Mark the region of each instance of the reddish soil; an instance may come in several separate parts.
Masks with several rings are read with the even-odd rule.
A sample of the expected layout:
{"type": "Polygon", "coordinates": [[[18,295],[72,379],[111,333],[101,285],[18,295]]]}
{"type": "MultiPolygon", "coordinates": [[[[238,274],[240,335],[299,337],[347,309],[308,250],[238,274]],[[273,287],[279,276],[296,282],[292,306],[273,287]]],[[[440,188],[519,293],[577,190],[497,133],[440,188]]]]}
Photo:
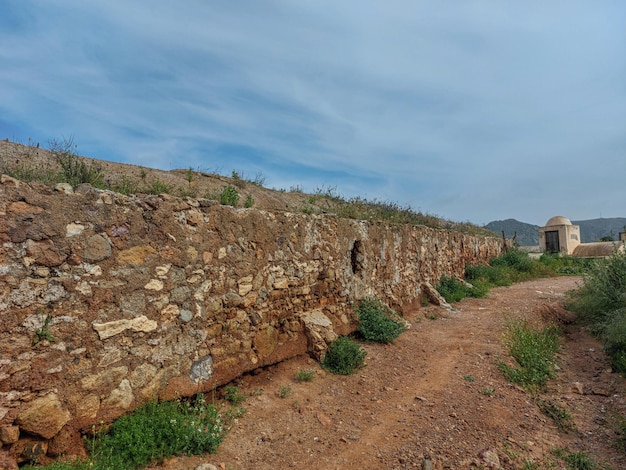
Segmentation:
{"type": "Polygon", "coordinates": [[[561,307],[565,292],[576,287],[579,278],[561,277],[532,281],[493,290],[487,299],[467,299],[456,304],[453,312],[432,307],[415,310],[405,316],[413,326],[390,345],[364,344],[367,366],[353,376],[339,376],[326,373],[309,357],[298,357],[242,378],[239,384],[248,397],[244,403],[246,412],[222,443],[216,455],[176,458],[150,468],[175,469],[194,469],[203,463],[224,469],[303,469],[506,468],[566,468],[553,454],[555,448],[586,452],[598,463],[608,464],[614,469],[626,468],[626,453],[616,448],[618,416],[626,416],[625,380],[611,372],[601,345],[580,327],[569,323],[572,317],[561,307]],[[556,377],[540,396],[570,413],[573,423],[573,430],[560,431],[552,420],[540,411],[533,396],[521,388],[507,382],[497,367],[498,359],[510,360],[501,342],[507,323],[520,317],[541,325],[554,320],[562,322],[564,333],[556,377]],[[315,369],[316,375],[312,382],[296,383],[294,374],[301,369],[315,369]],[[280,398],[281,387],[289,396],[280,398]]]}

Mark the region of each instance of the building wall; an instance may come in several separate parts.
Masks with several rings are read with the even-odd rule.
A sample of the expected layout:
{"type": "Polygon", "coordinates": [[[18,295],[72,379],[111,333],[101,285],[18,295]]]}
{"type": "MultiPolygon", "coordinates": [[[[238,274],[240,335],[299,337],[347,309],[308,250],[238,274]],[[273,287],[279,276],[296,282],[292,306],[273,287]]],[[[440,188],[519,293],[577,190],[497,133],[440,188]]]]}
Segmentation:
{"type": "Polygon", "coordinates": [[[546,249],[546,232],[557,231],[559,239],[560,251],[563,254],[571,255],[580,243],[580,227],[577,225],[556,225],[552,226],[547,226],[539,228],[539,240],[540,250],[545,253],[546,249]]]}
{"type": "Polygon", "coordinates": [[[377,296],[399,311],[418,305],[422,282],[434,283],[443,275],[462,276],[466,264],[484,263],[501,253],[502,240],[422,227],[402,226],[292,213],[275,213],[221,206],[214,201],[175,198],[167,195],[130,197],[81,186],[73,193],[53,190],[35,183],[28,185],[3,175],[0,180],[0,426],[5,446],[16,446],[15,435],[49,441],[60,451],[69,438],[102,421],[107,422],[151,399],[193,395],[226,383],[245,372],[304,353],[318,354],[332,335],[351,333],[357,327],[351,303],[371,294],[377,296]]]}

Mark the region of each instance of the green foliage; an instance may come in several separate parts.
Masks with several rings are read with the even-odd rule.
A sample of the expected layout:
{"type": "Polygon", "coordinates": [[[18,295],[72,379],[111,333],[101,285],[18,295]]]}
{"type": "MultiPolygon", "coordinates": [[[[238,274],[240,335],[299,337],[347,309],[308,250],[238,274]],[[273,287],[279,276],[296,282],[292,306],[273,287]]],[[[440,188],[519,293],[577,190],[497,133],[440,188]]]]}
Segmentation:
{"type": "Polygon", "coordinates": [[[184,403],[179,401],[163,402],[151,402],[136,410],[131,414],[122,417],[115,421],[107,433],[99,436],[92,444],[91,458],[95,461],[94,468],[111,470],[139,468],[153,461],[176,455],[190,455],[216,451],[226,432],[226,427],[217,408],[205,402],[202,395],[198,395],[193,403],[184,403]]]}
{"type": "Polygon", "coordinates": [[[130,470],[143,467],[154,461],[161,461],[166,458],[177,455],[199,455],[207,452],[214,453],[226,434],[234,414],[222,414],[214,405],[207,403],[202,395],[198,395],[193,401],[187,402],[178,401],[160,402],[153,401],[118,419],[107,429],[95,434],[87,443],[90,454],[88,460],[71,462],[58,462],[45,468],[56,470],[130,470]]]}
{"type": "Polygon", "coordinates": [[[52,318],[48,313],[44,319],[43,325],[35,331],[35,335],[33,338],[32,343],[33,345],[37,344],[41,341],[46,340],[52,342],[56,341],[48,329],[52,318]]]}
{"type": "Polygon", "coordinates": [[[564,461],[568,470],[592,470],[600,468],[592,458],[586,453],[582,451],[574,452],[567,451],[563,449],[555,449],[553,453],[555,457],[564,461]]]}
{"type": "Polygon", "coordinates": [[[548,379],[554,376],[554,357],[559,348],[559,330],[555,327],[549,327],[538,330],[534,329],[524,320],[509,323],[504,343],[512,357],[517,361],[517,366],[510,366],[503,362],[498,363],[499,368],[510,381],[533,391],[543,387],[548,379]]]}
{"type": "Polygon", "coordinates": [[[315,376],[315,371],[311,369],[300,369],[296,372],[295,379],[298,382],[312,382],[315,376]]]}
{"type": "Polygon", "coordinates": [[[405,326],[399,319],[399,315],[379,300],[373,297],[367,297],[361,301],[356,309],[358,316],[358,331],[366,340],[384,343],[388,343],[397,338],[400,334],[406,330],[405,326]]]}
{"type": "Polygon", "coordinates": [[[240,387],[232,385],[227,385],[224,389],[224,399],[234,405],[239,405],[246,399],[245,394],[240,392],[240,387]]]}
{"type": "Polygon", "coordinates": [[[222,191],[219,196],[219,200],[221,204],[235,207],[240,197],[238,192],[234,186],[228,185],[222,191]]]}
{"type": "Polygon", "coordinates": [[[283,385],[279,387],[279,389],[278,394],[279,398],[283,399],[288,397],[291,393],[291,387],[284,385],[283,385]]]}
{"type": "Polygon", "coordinates": [[[511,268],[515,271],[522,273],[527,272],[532,272],[534,267],[533,260],[528,255],[528,254],[516,249],[510,249],[503,256],[490,260],[490,266],[506,266],[511,268]]]}
{"type": "Polygon", "coordinates": [[[348,375],[353,373],[360,368],[364,366],[364,361],[366,353],[358,343],[345,336],[342,336],[330,344],[323,360],[323,366],[333,373],[343,375],[348,375]]]}
{"type": "Polygon", "coordinates": [[[479,280],[475,280],[473,284],[469,285],[452,277],[443,276],[437,284],[436,287],[437,291],[449,302],[457,302],[466,297],[470,297],[481,298],[485,297],[488,291],[487,284],[479,280]]]}
{"type": "Polygon", "coordinates": [[[477,381],[475,380],[477,379],[473,376],[471,375],[467,375],[462,378],[466,381],[473,382],[477,381]]]}
{"type": "Polygon", "coordinates": [[[514,283],[540,277],[568,274],[579,275],[586,271],[590,261],[576,258],[557,255],[544,255],[538,260],[530,258],[528,254],[517,249],[511,249],[502,256],[492,259],[488,265],[482,265],[466,266],[465,279],[472,285],[472,288],[453,278],[443,277],[437,286],[437,290],[450,302],[456,302],[466,297],[484,297],[492,287],[508,286],[514,283]]]}
{"type": "Polygon", "coordinates": [[[611,361],[614,370],[626,374],[626,254],[617,252],[607,259],[596,260],[592,263],[584,277],[584,283],[581,288],[571,293],[568,300],[567,308],[576,312],[581,320],[588,325],[589,329],[604,342],[605,349],[611,361]]]}
{"type": "Polygon", "coordinates": [[[245,201],[244,206],[246,208],[251,208],[254,204],[254,200],[251,194],[248,194],[245,201]]]}
{"type": "Polygon", "coordinates": [[[584,258],[576,258],[572,256],[567,256],[557,253],[543,253],[539,259],[539,262],[549,270],[558,275],[584,275],[589,269],[593,262],[592,260],[584,258]]]}
{"type": "Polygon", "coordinates": [[[76,146],[72,137],[62,141],[56,140],[51,140],[49,144],[49,149],[61,168],[65,181],[73,187],[86,183],[91,184],[93,187],[102,189],[106,188],[104,177],[101,167],[97,165],[92,161],[88,164],[85,159],[75,154],[74,150],[76,146]]]}

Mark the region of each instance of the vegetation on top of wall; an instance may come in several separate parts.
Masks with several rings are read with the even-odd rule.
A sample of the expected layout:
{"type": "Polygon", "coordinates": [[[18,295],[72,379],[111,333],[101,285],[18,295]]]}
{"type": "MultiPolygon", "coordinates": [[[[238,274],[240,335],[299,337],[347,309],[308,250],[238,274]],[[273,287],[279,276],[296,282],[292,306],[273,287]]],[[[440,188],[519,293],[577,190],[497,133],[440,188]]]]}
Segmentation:
{"type": "Polygon", "coordinates": [[[604,347],[610,359],[613,369],[626,375],[626,253],[621,253],[616,251],[610,258],[594,260],[584,276],[584,282],[581,288],[570,293],[567,308],[577,313],[582,321],[589,327],[590,331],[600,338],[604,343],[604,347]]]}
{"type": "MultiPolygon", "coordinates": [[[[106,189],[127,195],[144,193],[149,194],[171,194],[183,197],[197,197],[204,192],[205,197],[218,200],[223,204],[235,206],[239,200],[236,188],[244,189],[248,183],[259,188],[264,188],[267,179],[259,172],[254,178],[247,178],[242,170],[233,170],[230,174],[231,184],[218,191],[214,186],[210,190],[198,191],[198,184],[204,176],[216,176],[220,173],[206,173],[189,168],[170,172],[171,176],[178,175],[182,184],[176,185],[168,178],[158,178],[142,167],[140,176],[131,172],[115,172],[114,164],[101,165],[92,160],[75,154],[74,139],[51,140],[49,149],[53,158],[38,167],[33,161],[40,162],[47,160],[45,154],[39,155],[39,148],[31,145],[22,146],[15,151],[25,157],[14,160],[7,158],[0,162],[0,172],[26,182],[39,181],[52,186],[61,182],[67,182],[74,187],[86,182],[99,189],[106,189]]],[[[453,222],[389,201],[369,200],[362,197],[345,198],[338,193],[335,187],[317,188],[313,195],[304,195],[301,185],[291,186],[289,192],[290,198],[287,207],[308,214],[332,213],[342,218],[377,221],[395,224],[421,225],[438,229],[451,230],[475,235],[493,237],[493,232],[468,222],[453,222]]],[[[256,203],[250,193],[245,201],[245,207],[251,207],[256,203]]],[[[224,176],[218,176],[222,181],[224,176]]]]}

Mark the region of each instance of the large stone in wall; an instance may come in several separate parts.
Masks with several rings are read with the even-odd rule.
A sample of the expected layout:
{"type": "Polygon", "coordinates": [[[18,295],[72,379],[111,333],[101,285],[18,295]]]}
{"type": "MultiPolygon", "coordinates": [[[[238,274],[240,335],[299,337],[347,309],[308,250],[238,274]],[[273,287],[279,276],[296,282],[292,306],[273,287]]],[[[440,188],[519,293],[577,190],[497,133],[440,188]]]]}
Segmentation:
{"type": "Polygon", "coordinates": [[[17,422],[21,429],[31,434],[49,439],[56,435],[61,429],[70,419],[70,413],[61,402],[56,394],[52,393],[43,397],[33,400],[29,405],[18,417],[17,422]]]}
{"type": "Polygon", "coordinates": [[[59,251],[52,240],[46,240],[37,242],[32,240],[27,240],[25,246],[27,255],[31,258],[33,263],[49,267],[54,267],[62,264],[66,257],[62,254],[59,251]]]}
{"type": "Polygon", "coordinates": [[[277,345],[278,341],[278,331],[271,325],[259,331],[254,337],[253,344],[259,356],[263,358],[269,356],[273,352],[277,345]]]}
{"type": "Polygon", "coordinates": [[[88,238],[86,244],[83,255],[84,260],[88,262],[96,262],[101,261],[110,257],[112,253],[111,243],[103,235],[97,234],[88,238]]]}

